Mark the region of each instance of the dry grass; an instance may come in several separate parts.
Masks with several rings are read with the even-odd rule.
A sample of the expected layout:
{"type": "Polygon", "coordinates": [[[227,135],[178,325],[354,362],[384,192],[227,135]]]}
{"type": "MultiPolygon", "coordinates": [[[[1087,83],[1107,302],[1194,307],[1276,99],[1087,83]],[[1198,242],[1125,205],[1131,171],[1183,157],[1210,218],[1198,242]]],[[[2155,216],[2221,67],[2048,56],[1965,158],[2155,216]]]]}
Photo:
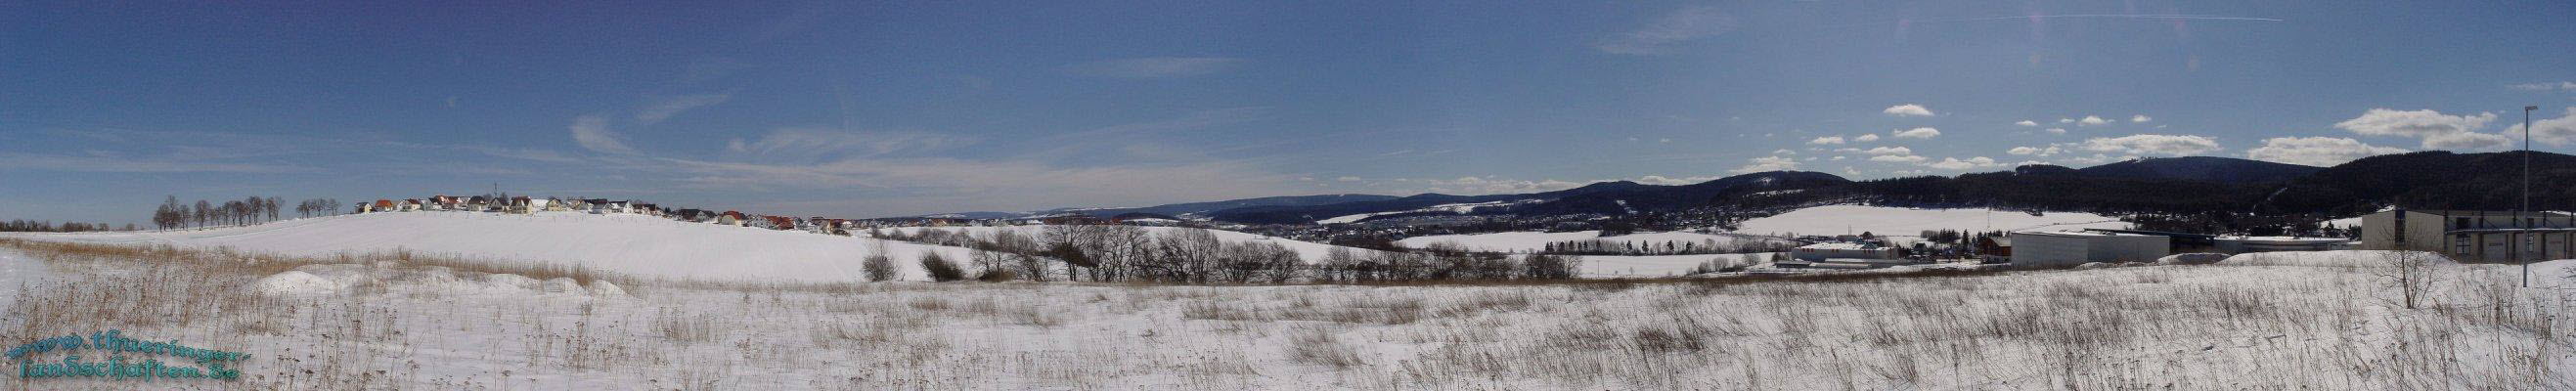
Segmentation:
{"type": "MultiPolygon", "coordinates": [[[[0,241],[108,290],[87,294],[26,293],[10,309],[12,337],[106,326],[220,346],[247,346],[278,361],[256,363],[258,388],[417,389],[955,389],[1231,389],[2571,389],[2575,318],[2561,316],[2576,300],[2567,292],[2498,288],[2512,275],[2469,270],[2445,279],[2418,311],[2402,309],[2370,269],[2285,265],[2132,267],[2082,271],[1928,272],[1883,275],[1449,284],[1261,286],[1163,286],[1112,284],[833,284],[641,283],[656,294],[621,300],[444,296],[405,290],[400,281],[334,298],[290,300],[231,293],[277,261],[215,251],[57,247],[0,241]],[[98,267],[102,263],[154,263],[152,268],[98,267]],[[454,368],[462,362],[499,363],[486,368],[454,368]],[[444,360],[415,360],[431,348],[444,360]]],[[[430,259],[393,267],[461,267],[430,259]]],[[[350,264],[395,263],[355,257],[350,264]]]]}

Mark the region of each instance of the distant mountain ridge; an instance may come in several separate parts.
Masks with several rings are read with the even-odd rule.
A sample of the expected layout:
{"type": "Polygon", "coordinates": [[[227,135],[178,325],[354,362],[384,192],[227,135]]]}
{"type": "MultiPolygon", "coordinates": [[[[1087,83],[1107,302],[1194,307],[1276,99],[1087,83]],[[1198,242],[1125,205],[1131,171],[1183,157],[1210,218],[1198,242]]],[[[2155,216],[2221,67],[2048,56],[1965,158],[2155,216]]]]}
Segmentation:
{"type": "MultiPolygon", "coordinates": [[[[2390,206],[2415,208],[2510,209],[2519,204],[2521,153],[2513,152],[2465,154],[2433,151],[2370,157],[2326,168],[2223,157],[2188,157],[2141,159],[2080,168],[2045,165],[2020,166],[2008,171],[1854,181],[1827,173],[1788,171],[1751,173],[1686,185],[1654,185],[1623,181],[1598,182],[1571,189],[1519,194],[1461,195],[1426,193],[1400,197],[1377,195],[1330,195],[1274,197],[1116,209],[1059,209],[1040,213],[1080,213],[1103,217],[1137,213],[1203,218],[1244,224],[1309,224],[1338,217],[1364,215],[1376,219],[1459,212],[1419,210],[1441,205],[1486,204],[1464,209],[1468,214],[1538,216],[1581,214],[1618,215],[1716,206],[1754,208],[1857,200],[1898,205],[1972,206],[2113,213],[2255,213],[2267,215],[2351,216],[2390,206]]],[[[2533,154],[2535,206],[2562,209],[2576,208],[2576,189],[2563,185],[2576,182],[2576,157],[2542,152],[2533,154]]]]}
{"type": "Polygon", "coordinates": [[[1203,202],[1181,203],[1132,208],[1061,208],[1028,212],[964,212],[923,215],[918,217],[947,217],[977,219],[1001,219],[1051,215],[1078,214],[1101,217],[1111,217],[1130,214],[1177,216],[1200,214],[1228,209],[1267,206],[1301,206],[1385,200],[1398,198],[1393,196],[1365,194],[1329,194],[1325,195],[1290,196],[1278,196],[1203,202]]]}
{"type": "Polygon", "coordinates": [[[2284,181],[2321,171],[2327,168],[2224,157],[2193,156],[2185,157],[2137,159],[2073,170],[2076,175],[2115,178],[2164,179],[2176,179],[2231,183],[2251,183],[2284,181]]]}

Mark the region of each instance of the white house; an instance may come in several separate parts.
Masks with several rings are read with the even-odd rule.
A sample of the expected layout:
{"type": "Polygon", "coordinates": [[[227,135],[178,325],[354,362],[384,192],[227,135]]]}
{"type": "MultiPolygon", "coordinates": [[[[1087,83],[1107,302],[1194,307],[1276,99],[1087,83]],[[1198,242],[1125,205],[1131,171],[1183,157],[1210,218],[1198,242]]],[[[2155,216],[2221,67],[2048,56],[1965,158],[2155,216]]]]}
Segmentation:
{"type": "Polygon", "coordinates": [[[2023,231],[2011,233],[2011,265],[2024,267],[2049,267],[2072,266],[2089,262],[2141,262],[2152,261],[2170,254],[2172,238],[2167,236],[2125,233],[2068,231],[2064,232],[2023,231]]]}

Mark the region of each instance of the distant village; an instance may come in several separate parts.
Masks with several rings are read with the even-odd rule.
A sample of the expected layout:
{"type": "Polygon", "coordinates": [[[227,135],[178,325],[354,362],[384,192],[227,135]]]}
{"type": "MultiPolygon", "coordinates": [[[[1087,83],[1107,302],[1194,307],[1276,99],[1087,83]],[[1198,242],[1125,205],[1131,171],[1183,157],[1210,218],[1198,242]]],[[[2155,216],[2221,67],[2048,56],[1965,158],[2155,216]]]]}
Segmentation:
{"type": "Polygon", "coordinates": [[[754,214],[730,210],[721,211],[689,208],[666,208],[656,204],[631,200],[556,198],[433,195],[427,198],[394,200],[386,199],[360,203],[353,208],[355,213],[450,211],[516,214],[532,214],[538,212],[568,212],[598,214],[628,214],[649,216],[681,221],[780,230],[791,230],[848,236],[854,231],[890,227],[931,227],[1117,224],[1151,226],[1180,226],[1184,221],[1152,216],[1121,216],[1110,218],[1073,214],[1005,219],[973,219],[942,217],[842,218],[815,216],[806,217],[754,214]]]}

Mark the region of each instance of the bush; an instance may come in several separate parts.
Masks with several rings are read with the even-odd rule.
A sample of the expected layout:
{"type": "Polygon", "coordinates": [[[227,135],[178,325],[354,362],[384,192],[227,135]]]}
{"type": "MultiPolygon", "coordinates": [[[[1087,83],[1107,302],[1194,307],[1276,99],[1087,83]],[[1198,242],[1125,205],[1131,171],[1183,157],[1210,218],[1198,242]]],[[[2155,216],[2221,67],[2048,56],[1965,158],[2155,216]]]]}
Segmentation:
{"type": "Polygon", "coordinates": [[[925,251],[921,257],[921,265],[926,274],[934,281],[943,282],[958,281],[965,279],[965,272],[956,264],[947,260],[936,252],[925,251]]]}
{"type": "Polygon", "coordinates": [[[986,270],[975,278],[983,282],[1005,282],[1017,278],[1017,274],[1008,269],[997,269],[986,270]]]}
{"type": "Polygon", "coordinates": [[[864,276],[871,282],[882,282],[894,280],[897,275],[893,261],[887,256],[881,254],[866,257],[862,264],[864,276]]]}

